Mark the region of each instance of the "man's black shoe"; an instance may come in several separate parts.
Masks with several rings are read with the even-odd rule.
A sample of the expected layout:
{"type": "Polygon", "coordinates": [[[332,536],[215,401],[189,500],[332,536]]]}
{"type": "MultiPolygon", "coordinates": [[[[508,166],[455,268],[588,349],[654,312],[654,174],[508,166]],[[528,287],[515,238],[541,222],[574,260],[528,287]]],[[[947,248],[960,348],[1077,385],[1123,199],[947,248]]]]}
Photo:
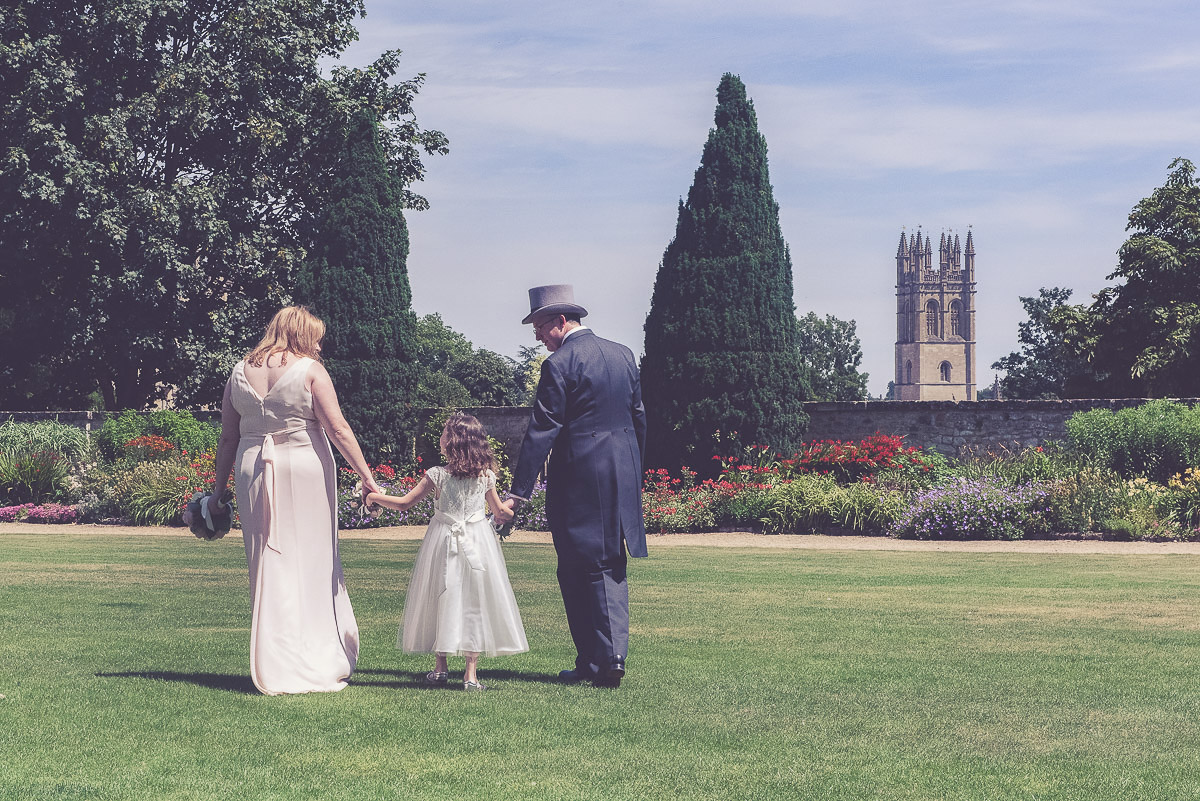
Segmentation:
{"type": "Polygon", "coordinates": [[[625,665],[623,657],[615,657],[611,663],[607,672],[607,677],[611,679],[619,679],[625,676],[625,665]]]}
{"type": "Polygon", "coordinates": [[[589,678],[574,669],[561,670],[558,676],[559,681],[566,683],[577,683],[585,681],[589,678]]]}

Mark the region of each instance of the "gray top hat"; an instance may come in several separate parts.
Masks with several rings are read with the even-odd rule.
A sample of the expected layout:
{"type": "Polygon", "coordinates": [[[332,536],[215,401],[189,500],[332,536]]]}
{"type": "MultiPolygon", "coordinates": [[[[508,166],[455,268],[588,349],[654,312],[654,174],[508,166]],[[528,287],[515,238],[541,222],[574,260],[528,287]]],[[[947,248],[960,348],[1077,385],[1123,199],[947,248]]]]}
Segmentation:
{"type": "Polygon", "coordinates": [[[537,316],[550,313],[555,314],[577,314],[582,317],[588,314],[587,310],[574,302],[573,285],[546,285],[529,289],[530,313],[522,320],[522,324],[528,324],[537,316]]]}

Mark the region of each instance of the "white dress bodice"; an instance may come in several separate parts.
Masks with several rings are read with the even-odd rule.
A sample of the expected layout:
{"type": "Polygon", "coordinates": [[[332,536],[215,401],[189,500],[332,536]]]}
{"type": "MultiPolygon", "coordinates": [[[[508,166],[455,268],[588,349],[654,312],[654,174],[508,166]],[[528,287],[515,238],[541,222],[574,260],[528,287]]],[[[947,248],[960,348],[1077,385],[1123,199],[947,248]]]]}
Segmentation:
{"type": "Polygon", "coordinates": [[[437,466],[426,471],[435,487],[434,507],[436,512],[441,512],[457,520],[464,520],[486,512],[486,494],[495,484],[495,474],[489,470],[482,476],[474,478],[455,478],[445,467],[437,466]]]}

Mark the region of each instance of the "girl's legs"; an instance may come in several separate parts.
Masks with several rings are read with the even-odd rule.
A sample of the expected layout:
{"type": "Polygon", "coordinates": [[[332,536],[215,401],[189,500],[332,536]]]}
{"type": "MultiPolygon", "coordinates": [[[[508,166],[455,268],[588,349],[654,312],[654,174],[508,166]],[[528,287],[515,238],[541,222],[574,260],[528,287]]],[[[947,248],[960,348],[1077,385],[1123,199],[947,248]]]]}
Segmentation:
{"type": "Polygon", "coordinates": [[[427,686],[444,687],[448,681],[448,671],[446,653],[437,653],[435,657],[435,669],[425,675],[423,681],[427,686]]]}
{"type": "Polygon", "coordinates": [[[477,676],[478,653],[465,653],[465,660],[464,682],[470,682],[475,683],[478,681],[477,676]]]}

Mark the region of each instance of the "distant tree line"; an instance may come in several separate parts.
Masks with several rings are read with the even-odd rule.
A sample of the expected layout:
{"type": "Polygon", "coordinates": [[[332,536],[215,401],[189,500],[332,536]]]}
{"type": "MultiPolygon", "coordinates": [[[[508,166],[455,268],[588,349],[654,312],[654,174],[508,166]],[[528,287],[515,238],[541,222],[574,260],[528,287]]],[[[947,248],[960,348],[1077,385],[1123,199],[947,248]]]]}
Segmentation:
{"type": "Polygon", "coordinates": [[[1037,297],[1021,297],[1028,319],[1019,324],[1018,339],[1021,348],[993,364],[993,368],[1006,371],[1000,385],[1003,398],[1160,397],[1200,397],[1200,188],[1192,161],[1179,157],[1171,162],[1166,183],[1136,205],[1129,216],[1127,230],[1133,232],[1117,253],[1117,266],[1106,279],[1119,282],[1098,292],[1090,304],[1070,304],[1072,290],[1058,287],[1040,289],[1037,297]]]}

